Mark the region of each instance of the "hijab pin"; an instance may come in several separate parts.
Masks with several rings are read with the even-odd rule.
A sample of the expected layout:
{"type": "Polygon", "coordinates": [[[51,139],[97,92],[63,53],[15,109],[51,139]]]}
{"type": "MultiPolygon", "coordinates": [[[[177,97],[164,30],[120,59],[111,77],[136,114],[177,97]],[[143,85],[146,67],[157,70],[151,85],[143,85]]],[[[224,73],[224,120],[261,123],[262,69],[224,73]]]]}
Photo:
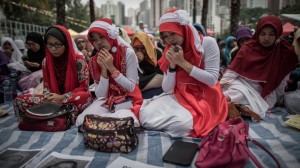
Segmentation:
{"type": "Polygon", "coordinates": [[[111,50],[114,54],[117,50],[117,49],[114,45],[111,49],[111,50]]]}

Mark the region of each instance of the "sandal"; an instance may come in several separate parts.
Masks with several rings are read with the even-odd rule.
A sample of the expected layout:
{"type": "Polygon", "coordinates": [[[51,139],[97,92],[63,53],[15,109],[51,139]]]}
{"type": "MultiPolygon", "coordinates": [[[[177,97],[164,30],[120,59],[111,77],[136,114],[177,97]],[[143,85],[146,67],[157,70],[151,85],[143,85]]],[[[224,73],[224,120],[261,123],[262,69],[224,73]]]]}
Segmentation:
{"type": "Polygon", "coordinates": [[[228,111],[227,120],[231,118],[234,118],[241,117],[241,113],[240,112],[237,108],[235,104],[231,102],[228,102],[228,111]]]}

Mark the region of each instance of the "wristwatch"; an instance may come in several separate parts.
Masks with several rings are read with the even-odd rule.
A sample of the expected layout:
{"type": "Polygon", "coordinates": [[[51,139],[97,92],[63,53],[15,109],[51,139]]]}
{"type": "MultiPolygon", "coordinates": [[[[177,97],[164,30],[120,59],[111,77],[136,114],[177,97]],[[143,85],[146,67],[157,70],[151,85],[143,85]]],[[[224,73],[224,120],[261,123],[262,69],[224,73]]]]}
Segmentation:
{"type": "Polygon", "coordinates": [[[169,65],[168,70],[170,72],[176,72],[177,70],[177,66],[174,67],[176,68],[171,68],[169,65]]]}

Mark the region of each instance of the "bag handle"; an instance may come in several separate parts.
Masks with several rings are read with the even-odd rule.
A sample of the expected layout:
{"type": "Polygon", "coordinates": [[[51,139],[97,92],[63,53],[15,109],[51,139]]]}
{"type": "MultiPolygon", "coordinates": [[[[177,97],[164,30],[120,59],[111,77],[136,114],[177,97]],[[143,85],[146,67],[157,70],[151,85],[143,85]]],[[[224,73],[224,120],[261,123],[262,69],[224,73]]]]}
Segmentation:
{"type": "Polygon", "coordinates": [[[70,112],[74,109],[73,105],[69,104],[65,104],[58,109],[60,110],[48,116],[44,117],[32,118],[27,116],[21,112],[22,113],[19,113],[20,118],[21,118],[25,121],[31,123],[35,123],[45,120],[57,117],[70,112]]]}
{"type": "MultiPolygon", "coordinates": [[[[278,167],[279,168],[281,168],[281,166],[279,162],[276,158],[271,152],[258,142],[255,140],[251,138],[247,137],[245,138],[249,141],[250,141],[257,146],[263,150],[271,156],[276,163],[278,167]]],[[[243,147],[247,153],[249,157],[250,157],[257,167],[262,168],[264,167],[261,164],[249,149],[243,145],[243,147]]]]}

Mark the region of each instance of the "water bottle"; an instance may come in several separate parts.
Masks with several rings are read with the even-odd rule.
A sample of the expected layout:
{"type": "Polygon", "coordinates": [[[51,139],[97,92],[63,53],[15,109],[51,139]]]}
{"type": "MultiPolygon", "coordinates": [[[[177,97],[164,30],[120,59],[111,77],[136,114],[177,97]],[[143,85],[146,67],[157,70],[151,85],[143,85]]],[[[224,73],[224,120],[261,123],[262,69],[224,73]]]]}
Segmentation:
{"type": "Polygon", "coordinates": [[[10,75],[9,74],[11,83],[11,89],[13,98],[15,98],[17,95],[17,85],[18,87],[17,79],[18,75],[16,70],[12,69],[10,75]]]}
{"type": "Polygon", "coordinates": [[[7,104],[11,103],[13,100],[12,90],[10,89],[12,89],[11,86],[11,82],[9,77],[5,77],[3,83],[2,82],[3,87],[4,97],[4,103],[7,104]]]}

